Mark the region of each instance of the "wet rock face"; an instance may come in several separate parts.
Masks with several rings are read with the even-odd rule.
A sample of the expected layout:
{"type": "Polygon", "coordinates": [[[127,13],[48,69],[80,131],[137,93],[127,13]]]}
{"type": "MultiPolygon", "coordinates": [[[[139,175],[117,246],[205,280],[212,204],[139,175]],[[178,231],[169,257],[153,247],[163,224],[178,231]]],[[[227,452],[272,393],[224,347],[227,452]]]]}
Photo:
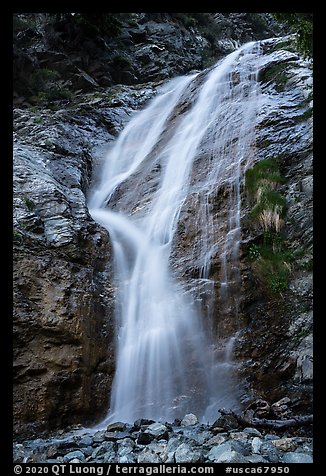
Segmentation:
{"type": "Polygon", "coordinates": [[[106,413],[114,369],[114,290],[110,265],[111,251],[107,232],[93,222],[88,212],[85,195],[90,186],[92,166],[104,158],[109,143],[121,129],[136,105],[141,104],[153,94],[153,85],[140,92],[135,88],[127,94],[125,90],[111,92],[117,102],[112,105],[104,98],[88,96],[68,110],[15,110],[14,157],[14,330],[14,419],[15,433],[20,436],[66,426],[73,423],[94,422],[106,413]]]}
{"type": "MultiPolygon", "coordinates": [[[[217,356],[223,347],[222,337],[229,337],[235,334],[240,325],[241,331],[236,340],[234,349],[237,361],[240,382],[245,381],[246,387],[243,397],[243,404],[254,396],[279,399],[288,395],[296,401],[298,410],[308,412],[312,399],[312,189],[312,72],[309,64],[291,50],[291,39],[278,39],[262,41],[262,54],[258,77],[262,93],[259,111],[254,152],[254,163],[267,159],[274,159],[279,161],[283,182],[280,186],[280,192],[285,199],[287,208],[281,233],[292,260],[288,287],[282,292],[271,292],[256,271],[248,250],[252,244],[263,243],[263,230],[255,222],[251,214],[252,206],[246,188],[242,186],[242,231],[240,251],[240,280],[235,279],[227,302],[223,298],[219,284],[222,276],[220,252],[213,256],[210,269],[211,285],[200,279],[200,269],[197,265],[200,251],[199,228],[201,203],[196,194],[188,196],[181,210],[171,264],[176,273],[191,287],[196,289],[197,302],[205,318],[205,324],[215,332],[217,356]]],[[[220,187],[209,204],[214,213],[212,220],[213,242],[219,244],[226,232],[230,202],[230,186],[220,187]]],[[[205,161],[198,160],[194,175],[197,179],[208,176],[205,161]]]]}
{"type": "Polygon", "coordinates": [[[108,283],[108,239],[105,233],[90,221],[82,189],[90,174],[90,155],[77,150],[75,155],[65,147],[64,138],[51,136],[55,126],[39,134],[37,129],[31,124],[25,125],[14,145],[14,241],[14,300],[15,304],[14,325],[15,368],[14,415],[17,432],[32,430],[43,430],[101,414],[108,397],[113,368],[112,353],[112,288],[108,283]],[[32,146],[25,142],[33,142],[39,146],[32,146]],[[28,141],[23,139],[28,132],[28,141]]]}
{"type": "Polygon", "coordinates": [[[288,251],[292,257],[288,288],[279,293],[271,293],[261,281],[248,254],[248,243],[258,243],[262,235],[262,230],[255,228],[250,215],[250,206],[245,193],[243,203],[243,243],[241,252],[242,282],[242,291],[243,301],[240,315],[244,326],[236,346],[236,354],[243,363],[240,367],[240,375],[247,383],[247,388],[254,389],[267,398],[281,398],[289,395],[296,403],[298,410],[305,412],[309,410],[312,400],[312,241],[313,233],[312,216],[312,72],[307,63],[292,52],[279,46],[280,42],[268,41],[262,44],[266,54],[266,62],[262,64],[260,79],[263,93],[267,101],[261,110],[257,132],[257,160],[278,158],[284,182],[279,189],[287,204],[287,209],[281,233],[288,251]]]}

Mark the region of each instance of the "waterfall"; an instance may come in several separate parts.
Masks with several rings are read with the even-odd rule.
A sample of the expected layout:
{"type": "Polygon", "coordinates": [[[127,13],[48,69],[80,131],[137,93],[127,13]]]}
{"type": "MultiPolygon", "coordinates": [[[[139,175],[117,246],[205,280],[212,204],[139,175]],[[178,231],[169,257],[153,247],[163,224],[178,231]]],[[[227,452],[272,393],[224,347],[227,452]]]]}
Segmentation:
{"type": "Polygon", "coordinates": [[[113,246],[116,290],[116,371],[113,383],[110,407],[105,423],[112,421],[134,422],[138,417],[171,422],[189,412],[195,413],[204,421],[215,419],[220,406],[236,407],[238,403],[230,352],[234,338],[228,344],[223,362],[216,359],[206,323],[215,304],[216,279],[212,277],[211,264],[214,257],[219,256],[221,302],[230,307],[230,312],[237,312],[236,307],[228,304],[232,287],[239,282],[238,256],[240,240],[240,191],[245,169],[250,165],[253,155],[255,120],[260,98],[257,77],[260,44],[252,42],[243,46],[220,61],[208,71],[174,79],[168,82],[146,108],[132,118],[112,147],[106,158],[100,181],[95,186],[89,198],[89,209],[93,218],[107,229],[113,246]],[[189,203],[195,208],[195,238],[187,250],[187,258],[177,256],[178,228],[189,203]],[[220,217],[216,208],[217,198],[221,190],[226,190],[229,202],[227,216],[220,217]],[[181,273],[187,259],[198,271],[198,276],[187,281],[181,273]],[[197,297],[205,294],[206,312],[197,297]]]}

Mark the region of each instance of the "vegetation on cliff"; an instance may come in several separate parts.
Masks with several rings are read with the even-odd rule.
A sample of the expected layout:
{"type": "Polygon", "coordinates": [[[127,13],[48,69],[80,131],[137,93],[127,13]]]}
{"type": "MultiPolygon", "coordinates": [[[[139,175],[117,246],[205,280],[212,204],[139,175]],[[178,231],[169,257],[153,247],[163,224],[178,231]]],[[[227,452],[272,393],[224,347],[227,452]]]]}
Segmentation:
{"type": "Polygon", "coordinates": [[[297,34],[296,46],[300,52],[304,54],[305,56],[312,57],[313,53],[313,13],[273,13],[273,17],[278,21],[285,24],[292,31],[297,34]]]}

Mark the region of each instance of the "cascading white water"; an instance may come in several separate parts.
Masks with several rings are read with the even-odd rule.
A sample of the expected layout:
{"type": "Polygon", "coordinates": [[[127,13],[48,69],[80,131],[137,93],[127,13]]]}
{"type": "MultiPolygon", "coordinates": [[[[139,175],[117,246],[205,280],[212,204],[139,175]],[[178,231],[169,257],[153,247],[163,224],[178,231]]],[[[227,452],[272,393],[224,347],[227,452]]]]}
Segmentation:
{"type": "Polygon", "coordinates": [[[249,43],[227,56],[208,72],[177,78],[169,82],[145,110],[136,114],[126,127],[107,156],[101,180],[94,189],[89,200],[89,209],[93,218],[108,230],[114,249],[115,276],[118,292],[116,309],[117,331],[116,373],[114,378],[109,416],[105,421],[118,421],[132,422],[138,418],[172,421],[190,411],[207,420],[215,419],[218,407],[237,405],[232,378],[232,365],[223,366],[214,360],[210,343],[205,333],[201,311],[195,298],[196,294],[195,286],[204,284],[205,292],[213,296],[213,281],[210,277],[210,261],[218,253],[221,257],[221,288],[227,293],[229,283],[235,280],[240,234],[240,188],[244,170],[250,163],[254,138],[254,126],[259,94],[256,76],[259,47],[258,43],[249,43]],[[180,214],[185,204],[192,197],[198,205],[197,228],[197,242],[187,253],[201,272],[189,291],[177,270],[172,270],[171,261],[180,214]],[[211,203],[221,187],[229,187],[230,206],[226,223],[216,222],[211,203]],[[223,231],[222,236],[215,227],[220,225],[223,231]]]}

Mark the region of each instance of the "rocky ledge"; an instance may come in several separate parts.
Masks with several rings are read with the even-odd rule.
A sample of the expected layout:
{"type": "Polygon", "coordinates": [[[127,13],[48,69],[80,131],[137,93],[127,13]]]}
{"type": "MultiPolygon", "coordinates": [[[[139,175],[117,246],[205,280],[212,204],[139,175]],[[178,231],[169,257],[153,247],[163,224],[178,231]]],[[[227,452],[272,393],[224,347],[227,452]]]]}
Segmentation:
{"type": "Polygon", "coordinates": [[[240,428],[232,416],[222,416],[211,425],[199,423],[196,415],[188,414],[181,421],[177,420],[172,424],[140,419],[129,425],[118,421],[100,430],[77,428],[63,436],[58,434],[46,439],[27,440],[22,444],[18,443],[14,444],[14,462],[43,463],[231,463],[312,463],[312,438],[304,436],[291,436],[287,433],[264,432],[252,427],[240,428]]]}

